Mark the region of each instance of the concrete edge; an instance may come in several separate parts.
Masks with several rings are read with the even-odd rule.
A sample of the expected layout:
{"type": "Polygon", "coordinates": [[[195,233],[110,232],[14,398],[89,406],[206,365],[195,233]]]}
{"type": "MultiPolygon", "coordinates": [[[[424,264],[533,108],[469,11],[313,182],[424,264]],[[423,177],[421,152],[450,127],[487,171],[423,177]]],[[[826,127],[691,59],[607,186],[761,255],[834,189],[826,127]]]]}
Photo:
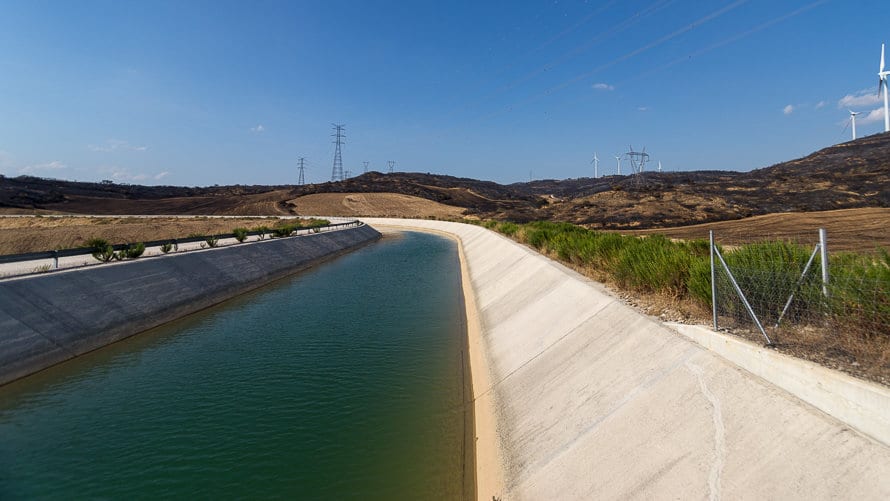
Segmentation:
{"type": "Polygon", "coordinates": [[[764,348],[739,338],[711,330],[705,326],[674,323],[664,324],[690,340],[749,372],[790,393],[794,396],[885,445],[890,445],[890,390],[877,384],[855,378],[839,371],[764,348]]]}

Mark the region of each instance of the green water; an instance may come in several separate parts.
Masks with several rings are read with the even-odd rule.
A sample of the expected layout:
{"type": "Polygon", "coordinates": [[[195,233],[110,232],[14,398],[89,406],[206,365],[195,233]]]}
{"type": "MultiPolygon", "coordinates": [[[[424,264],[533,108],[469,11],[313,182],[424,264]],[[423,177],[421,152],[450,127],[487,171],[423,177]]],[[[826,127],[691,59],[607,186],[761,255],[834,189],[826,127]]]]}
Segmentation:
{"type": "Polygon", "coordinates": [[[206,311],[0,388],[0,499],[142,498],[455,499],[462,493],[464,427],[462,365],[463,334],[458,257],[453,241],[416,232],[387,238],[287,280],[206,311]]]}

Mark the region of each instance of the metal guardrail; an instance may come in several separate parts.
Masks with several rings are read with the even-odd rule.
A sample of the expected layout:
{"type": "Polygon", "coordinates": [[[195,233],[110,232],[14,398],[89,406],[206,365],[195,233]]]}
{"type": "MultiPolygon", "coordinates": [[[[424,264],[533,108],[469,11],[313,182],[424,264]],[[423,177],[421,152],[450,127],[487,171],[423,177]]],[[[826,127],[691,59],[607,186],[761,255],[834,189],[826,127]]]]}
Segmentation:
{"type": "MultiPolygon", "coordinates": [[[[64,257],[86,256],[94,254],[95,249],[88,247],[6,255],[0,255],[0,264],[13,263],[49,259],[56,259],[64,257]]],[[[247,231],[247,236],[269,235],[273,238],[283,238],[299,236],[301,231],[303,235],[335,230],[352,226],[358,227],[365,224],[357,220],[355,221],[318,226],[296,227],[291,235],[281,236],[275,236],[274,227],[267,231],[247,231]]],[[[222,239],[235,237],[234,233],[220,234],[158,240],[142,242],[146,248],[171,244],[175,245],[200,242],[204,242],[209,238],[222,239]]],[[[131,243],[117,244],[112,246],[114,251],[127,250],[131,243]]]]}

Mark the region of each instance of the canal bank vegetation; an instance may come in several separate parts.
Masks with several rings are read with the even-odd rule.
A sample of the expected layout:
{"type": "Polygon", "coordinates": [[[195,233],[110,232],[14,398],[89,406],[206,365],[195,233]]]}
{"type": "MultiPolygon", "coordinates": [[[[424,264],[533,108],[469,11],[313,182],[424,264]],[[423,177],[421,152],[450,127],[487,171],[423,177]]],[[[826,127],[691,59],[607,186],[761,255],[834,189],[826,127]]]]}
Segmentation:
{"type": "MultiPolygon", "coordinates": [[[[329,225],[330,220],[313,218],[302,220],[284,220],[271,227],[263,225],[250,229],[239,227],[234,228],[231,233],[213,234],[206,235],[198,233],[192,233],[181,239],[174,238],[167,241],[149,241],[150,245],[159,244],[161,252],[165,254],[177,249],[178,243],[183,243],[197,241],[202,249],[207,248],[214,248],[220,245],[220,239],[234,238],[239,244],[245,242],[249,236],[255,236],[259,240],[263,240],[268,236],[275,238],[282,238],[291,236],[300,230],[307,229],[315,233],[319,232],[322,227],[329,225]]],[[[87,247],[91,248],[93,257],[102,262],[109,262],[113,260],[135,259],[141,256],[145,252],[146,246],[143,242],[113,245],[103,238],[93,238],[87,241],[87,247]]]]}
{"type": "MultiPolygon", "coordinates": [[[[825,290],[817,269],[800,278],[813,249],[789,242],[765,241],[720,249],[740,286],[779,350],[890,385],[890,253],[881,247],[870,253],[841,252],[830,255],[831,280],[825,290]],[[786,299],[793,294],[793,301],[785,308],[786,299]]],[[[591,230],[568,223],[542,222],[524,223],[487,221],[476,223],[503,234],[616,289],[625,300],[665,320],[711,323],[711,275],[709,245],[706,240],[673,240],[661,235],[634,236],[591,230]]],[[[721,326],[732,327],[731,331],[758,342],[764,342],[724,273],[718,274],[718,307],[721,326]]]]}
{"type": "Polygon", "coordinates": [[[92,257],[101,262],[108,262],[115,260],[135,259],[141,256],[145,251],[145,244],[141,242],[123,245],[116,251],[114,246],[104,239],[95,238],[88,241],[87,245],[92,251],[91,253],[92,257]]]}
{"type": "Polygon", "coordinates": [[[318,219],[295,220],[291,219],[281,219],[277,216],[225,218],[201,216],[185,217],[73,216],[59,217],[0,217],[0,255],[22,254],[33,252],[90,247],[89,240],[102,239],[113,246],[136,242],[169,241],[186,238],[190,235],[236,235],[235,229],[242,229],[248,232],[264,230],[267,236],[275,228],[288,225],[312,228],[329,224],[328,220],[318,219]]]}

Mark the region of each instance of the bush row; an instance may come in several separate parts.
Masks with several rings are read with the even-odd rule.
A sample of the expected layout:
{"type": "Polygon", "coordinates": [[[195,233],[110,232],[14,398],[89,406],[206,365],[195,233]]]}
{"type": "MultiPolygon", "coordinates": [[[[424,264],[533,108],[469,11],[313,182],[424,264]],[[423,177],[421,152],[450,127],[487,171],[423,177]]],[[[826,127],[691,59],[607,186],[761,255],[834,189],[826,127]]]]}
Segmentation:
{"type": "MultiPolygon", "coordinates": [[[[871,255],[845,252],[831,255],[829,259],[830,278],[827,298],[823,293],[818,255],[804,281],[800,278],[813,249],[787,242],[768,241],[726,249],[718,246],[746,297],[764,324],[776,322],[789,296],[794,294],[795,298],[784,318],[793,321],[811,322],[815,319],[829,319],[834,325],[857,331],[864,337],[890,334],[890,254],[884,248],[871,255]]],[[[624,288],[692,300],[707,308],[711,308],[711,278],[708,240],[674,241],[660,235],[638,237],[590,230],[567,223],[535,222],[519,225],[508,222],[484,222],[484,226],[509,236],[568,263],[591,269],[603,279],[612,281],[624,288]]],[[[735,296],[727,276],[721,271],[717,274],[718,297],[722,314],[746,318],[747,314],[735,296]]]]}
{"type": "MultiPolygon", "coordinates": [[[[261,226],[251,229],[240,227],[232,229],[232,235],[239,243],[244,242],[251,232],[257,234],[259,240],[264,240],[268,234],[273,237],[286,237],[301,229],[310,229],[315,232],[319,232],[321,227],[329,225],[330,221],[322,219],[309,219],[283,222],[273,227],[261,226]]],[[[127,244],[123,249],[115,251],[112,245],[106,239],[94,238],[87,241],[87,246],[92,250],[91,254],[96,259],[102,262],[109,262],[115,260],[134,259],[140,257],[145,251],[144,243],[127,244]]],[[[216,247],[219,242],[220,235],[189,234],[188,238],[204,239],[200,247],[216,247]]],[[[175,239],[161,245],[160,250],[165,254],[176,249],[177,245],[175,239]]]]}

